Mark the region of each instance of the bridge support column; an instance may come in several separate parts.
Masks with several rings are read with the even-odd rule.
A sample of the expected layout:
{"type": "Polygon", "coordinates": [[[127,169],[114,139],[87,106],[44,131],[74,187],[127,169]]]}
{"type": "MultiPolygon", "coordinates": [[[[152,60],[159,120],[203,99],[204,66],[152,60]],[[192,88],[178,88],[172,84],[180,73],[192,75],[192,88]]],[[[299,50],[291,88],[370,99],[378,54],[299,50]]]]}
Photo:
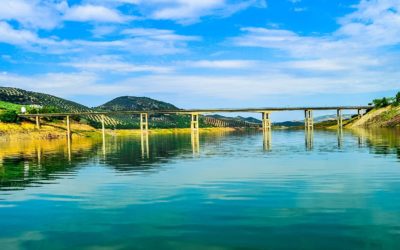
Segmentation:
{"type": "Polygon", "coordinates": [[[339,109],[337,111],[337,124],[339,129],[341,129],[343,126],[343,120],[342,111],[343,110],[339,109]]]}
{"type": "Polygon", "coordinates": [[[312,150],[313,148],[313,141],[314,137],[313,133],[313,129],[306,129],[305,138],[305,142],[306,150],[312,150]]]}
{"type": "Polygon", "coordinates": [[[105,115],[101,115],[102,130],[102,135],[103,143],[105,146],[104,142],[105,144],[105,115]]]}
{"type": "Polygon", "coordinates": [[[66,116],[66,122],[67,132],[67,136],[68,142],[71,138],[71,127],[70,120],[70,116],[66,116]]]}
{"type": "Polygon", "coordinates": [[[363,115],[362,110],[360,109],[357,110],[358,119],[360,119],[363,115]]]}
{"type": "Polygon", "coordinates": [[[36,128],[39,129],[40,129],[41,126],[40,121],[40,117],[38,116],[35,117],[36,121],[36,128]]]}
{"type": "Polygon", "coordinates": [[[313,129],[313,111],[311,110],[305,110],[305,129],[309,130],[313,129]]]}
{"type": "Polygon", "coordinates": [[[141,132],[146,132],[147,134],[148,130],[148,114],[146,113],[141,113],[140,116],[140,124],[141,132]]]}
{"type": "Polygon", "coordinates": [[[144,159],[148,159],[149,157],[149,137],[148,133],[141,133],[141,146],[142,158],[144,159]]]}
{"type": "Polygon", "coordinates": [[[199,130],[197,129],[191,131],[191,141],[193,156],[199,155],[200,151],[199,136],[199,130]]]}
{"type": "Polygon", "coordinates": [[[270,112],[266,111],[262,112],[262,124],[264,132],[266,130],[270,130],[271,128],[270,112]]]}
{"type": "Polygon", "coordinates": [[[192,113],[191,116],[191,129],[194,130],[195,130],[199,129],[199,114],[197,113],[192,113]]]}
{"type": "Polygon", "coordinates": [[[272,133],[270,129],[265,129],[267,130],[263,130],[263,147],[264,151],[270,151],[271,149],[272,133]]]}

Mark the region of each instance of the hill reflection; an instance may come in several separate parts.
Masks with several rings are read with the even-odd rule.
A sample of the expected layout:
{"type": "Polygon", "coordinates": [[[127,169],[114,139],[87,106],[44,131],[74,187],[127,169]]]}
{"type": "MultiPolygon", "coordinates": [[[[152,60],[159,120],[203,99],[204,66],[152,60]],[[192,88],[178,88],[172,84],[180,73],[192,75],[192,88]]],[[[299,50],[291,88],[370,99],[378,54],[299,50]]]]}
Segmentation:
{"type": "Polygon", "coordinates": [[[358,129],[349,131],[336,133],[332,131],[316,131],[316,135],[304,135],[304,131],[276,131],[267,135],[256,131],[194,134],[186,133],[140,136],[134,136],[108,137],[104,144],[101,139],[85,138],[78,138],[73,140],[69,148],[66,140],[41,140],[19,141],[6,141],[0,142],[0,190],[17,190],[32,186],[56,182],[60,178],[67,178],[75,175],[77,171],[83,167],[90,167],[94,165],[105,167],[124,174],[130,173],[151,172],[162,171],[162,166],[177,159],[186,159],[206,157],[262,157],[266,155],[273,157],[284,154],[299,154],[326,153],[338,151],[345,151],[350,152],[358,146],[369,148],[370,153],[381,155],[389,155],[394,154],[400,159],[400,130],[381,129],[375,130],[358,129]],[[315,142],[308,140],[315,137],[315,142]],[[304,137],[306,141],[304,145],[304,137]]]}

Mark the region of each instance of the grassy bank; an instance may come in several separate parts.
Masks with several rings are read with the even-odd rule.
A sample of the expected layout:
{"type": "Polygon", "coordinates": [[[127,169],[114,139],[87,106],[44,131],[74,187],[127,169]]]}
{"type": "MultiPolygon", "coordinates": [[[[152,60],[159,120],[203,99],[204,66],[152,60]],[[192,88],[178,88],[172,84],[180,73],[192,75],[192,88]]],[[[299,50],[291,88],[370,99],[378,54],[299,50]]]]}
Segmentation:
{"type": "MultiPolygon", "coordinates": [[[[42,139],[53,139],[66,138],[66,126],[61,122],[46,123],[42,125],[40,129],[37,129],[35,124],[30,122],[12,123],[4,123],[0,122],[0,140],[6,140],[11,138],[14,139],[23,139],[27,138],[42,139]]],[[[79,136],[85,137],[91,133],[96,133],[96,129],[90,126],[82,124],[71,124],[71,128],[74,133],[73,134],[74,137],[79,136]]]]}
{"type": "MultiPolygon", "coordinates": [[[[4,123],[0,122],[0,140],[23,140],[27,138],[40,139],[57,139],[66,138],[67,133],[65,124],[61,121],[46,123],[42,123],[40,129],[37,129],[34,123],[25,121],[17,124],[15,123],[4,123]]],[[[72,137],[101,137],[101,129],[96,129],[88,125],[79,123],[72,123],[71,125],[72,137]]],[[[140,129],[122,129],[116,130],[106,129],[106,135],[111,136],[119,136],[140,135],[140,129]]],[[[162,134],[191,133],[191,128],[175,128],[173,129],[153,129],[149,130],[149,134],[162,134]]],[[[245,130],[246,129],[234,128],[201,128],[199,132],[201,133],[224,132],[229,132],[241,130],[245,130]]]]}
{"type": "Polygon", "coordinates": [[[347,128],[366,127],[399,127],[400,123],[400,107],[398,106],[390,105],[388,106],[374,109],[370,111],[362,117],[360,119],[356,119],[352,121],[346,126],[347,128]]]}

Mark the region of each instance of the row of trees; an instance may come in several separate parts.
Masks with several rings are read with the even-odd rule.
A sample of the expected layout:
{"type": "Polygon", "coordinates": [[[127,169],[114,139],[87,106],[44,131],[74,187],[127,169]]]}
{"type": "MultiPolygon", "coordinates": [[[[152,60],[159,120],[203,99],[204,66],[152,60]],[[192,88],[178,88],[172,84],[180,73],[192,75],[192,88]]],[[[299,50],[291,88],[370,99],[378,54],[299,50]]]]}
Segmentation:
{"type": "Polygon", "coordinates": [[[379,99],[374,99],[372,104],[377,108],[381,108],[386,107],[390,105],[396,106],[400,106],[400,92],[398,92],[395,97],[386,97],[379,99]]]}
{"type": "MultiPolygon", "coordinates": [[[[20,122],[20,119],[18,115],[17,111],[9,109],[2,111],[0,111],[0,120],[1,122],[12,123],[16,123],[20,122]]],[[[44,107],[40,108],[34,107],[28,107],[26,113],[27,114],[47,113],[57,113],[60,111],[55,107],[50,106],[48,107],[44,107]]],[[[54,118],[45,118],[48,119],[56,119],[54,118]]]]}

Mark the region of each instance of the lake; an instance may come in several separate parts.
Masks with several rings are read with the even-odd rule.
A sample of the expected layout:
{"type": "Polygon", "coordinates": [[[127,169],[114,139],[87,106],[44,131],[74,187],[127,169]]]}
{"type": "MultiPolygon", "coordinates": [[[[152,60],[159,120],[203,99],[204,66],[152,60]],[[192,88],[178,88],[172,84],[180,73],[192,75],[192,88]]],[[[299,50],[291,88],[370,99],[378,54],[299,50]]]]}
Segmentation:
{"type": "Polygon", "coordinates": [[[400,130],[391,130],[315,131],[311,134],[301,130],[277,130],[264,136],[262,132],[255,131],[188,134],[183,133],[162,135],[107,137],[105,144],[99,139],[80,138],[73,140],[69,148],[65,140],[10,142],[0,142],[0,249],[293,249],[400,249],[400,130]]]}

